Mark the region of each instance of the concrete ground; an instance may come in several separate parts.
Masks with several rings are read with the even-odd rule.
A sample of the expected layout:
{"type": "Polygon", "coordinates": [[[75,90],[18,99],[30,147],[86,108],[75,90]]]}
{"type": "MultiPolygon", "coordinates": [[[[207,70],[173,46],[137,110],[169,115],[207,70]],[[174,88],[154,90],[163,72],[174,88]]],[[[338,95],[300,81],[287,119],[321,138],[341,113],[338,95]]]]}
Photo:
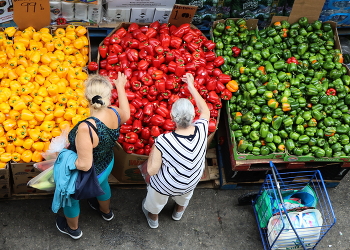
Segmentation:
{"type": "MultiPolygon", "coordinates": [[[[55,226],[54,215],[51,210],[52,198],[32,200],[0,200],[0,250],[45,249],[124,249],[189,249],[193,250],[200,249],[245,250],[263,249],[251,206],[237,206],[237,198],[248,190],[231,190],[197,189],[181,221],[172,221],[171,216],[174,203],[171,199],[159,216],[159,229],[150,229],[141,208],[141,203],[146,194],[146,189],[122,189],[113,187],[112,192],[112,208],[116,216],[111,222],[106,222],[94,211],[90,209],[85,201],[81,201],[81,211],[80,226],[83,232],[82,239],[74,240],[58,231],[55,226]]],[[[341,182],[337,187],[328,190],[337,219],[337,223],[321,241],[317,249],[349,250],[350,246],[349,191],[349,174],[341,182]]]]}

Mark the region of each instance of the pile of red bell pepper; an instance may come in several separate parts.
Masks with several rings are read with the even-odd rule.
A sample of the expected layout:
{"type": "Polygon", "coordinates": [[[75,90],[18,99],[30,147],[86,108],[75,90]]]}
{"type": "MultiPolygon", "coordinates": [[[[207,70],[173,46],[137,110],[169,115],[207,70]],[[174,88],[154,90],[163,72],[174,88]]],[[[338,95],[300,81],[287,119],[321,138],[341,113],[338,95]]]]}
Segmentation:
{"type": "MultiPolygon", "coordinates": [[[[170,116],[171,105],[179,98],[187,98],[195,104],[186,84],[181,79],[186,72],[194,75],[195,86],[206,101],[210,109],[211,115],[209,129],[209,134],[216,130],[218,111],[222,106],[221,99],[230,99],[232,95],[230,91],[226,89],[225,84],[231,80],[230,76],[222,73],[219,67],[225,62],[222,56],[217,57],[213,51],[215,43],[204,36],[200,30],[193,28],[188,24],[184,24],[178,27],[153,21],[149,26],[141,26],[133,22],[127,28],[122,27],[110,36],[105,38],[103,44],[99,46],[100,61],[99,66],[99,74],[107,76],[114,80],[117,76],[117,72],[122,72],[127,76],[128,82],[126,86],[126,91],[131,110],[131,118],[121,126],[119,141],[127,153],[143,154],[148,155],[155,138],[160,134],[174,130],[175,125],[170,116]]],[[[112,103],[118,105],[117,90],[112,91],[112,103]]],[[[196,119],[200,113],[196,107],[196,119]]]]}

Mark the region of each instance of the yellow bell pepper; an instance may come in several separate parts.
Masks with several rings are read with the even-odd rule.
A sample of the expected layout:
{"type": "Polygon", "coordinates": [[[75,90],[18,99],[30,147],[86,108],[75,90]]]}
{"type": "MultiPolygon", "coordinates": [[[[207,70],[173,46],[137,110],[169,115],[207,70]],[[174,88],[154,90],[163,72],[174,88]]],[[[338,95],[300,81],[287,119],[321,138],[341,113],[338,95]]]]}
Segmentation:
{"type": "Polygon", "coordinates": [[[27,39],[31,39],[33,38],[33,34],[35,30],[34,31],[30,28],[25,28],[27,29],[23,30],[21,36],[27,38],[27,39]]]}
{"type": "Polygon", "coordinates": [[[43,121],[41,125],[40,124],[40,129],[43,131],[50,132],[55,126],[55,122],[53,121],[43,121]]]}
{"type": "Polygon", "coordinates": [[[27,130],[23,128],[17,128],[16,131],[17,138],[21,138],[22,139],[26,137],[27,135],[27,130]]]}
{"type": "Polygon", "coordinates": [[[54,32],[55,36],[60,38],[64,37],[66,32],[65,29],[61,28],[57,28],[54,32]]]}
{"type": "Polygon", "coordinates": [[[69,121],[73,119],[72,118],[76,115],[76,109],[73,109],[67,108],[65,114],[64,113],[64,118],[69,121]]]}
{"type": "Polygon", "coordinates": [[[41,39],[41,33],[39,32],[33,32],[33,36],[32,39],[37,42],[39,42],[41,39]]]}
{"type": "Polygon", "coordinates": [[[72,99],[71,99],[67,101],[67,106],[66,104],[67,108],[73,109],[77,109],[78,105],[78,102],[76,100],[72,99]]]}
{"type": "Polygon", "coordinates": [[[22,128],[27,129],[29,124],[28,121],[24,120],[18,120],[17,122],[17,126],[18,128],[22,128]]]}
{"type": "Polygon", "coordinates": [[[58,66],[56,70],[58,77],[61,78],[61,79],[66,77],[68,72],[68,68],[63,66],[58,66]]]}
{"type": "Polygon", "coordinates": [[[48,28],[44,28],[46,27],[42,28],[38,31],[41,33],[50,33],[50,29],[48,28]]]}
{"type": "Polygon", "coordinates": [[[54,119],[56,124],[59,126],[60,123],[66,120],[62,117],[57,117],[54,119]]]}
{"type": "Polygon", "coordinates": [[[72,119],[72,123],[74,127],[78,122],[79,122],[83,120],[85,118],[81,115],[75,115],[72,119]]]}
{"type": "Polygon", "coordinates": [[[29,65],[27,59],[23,56],[19,58],[17,62],[19,66],[20,65],[24,67],[24,69],[25,69],[30,66],[27,65],[29,65]]]}
{"type": "Polygon", "coordinates": [[[83,36],[87,33],[87,29],[83,26],[79,26],[75,28],[75,31],[78,36],[83,36]]]}
{"type": "Polygon", "coordinates": [[[85,67],[87,63],[86,59],[85,61],[85,56],[81,54],[79,54],[74,56],[76,57],[76,62],[77,66],[81,67],[85,67]]]}
{"type": "Polygon", "coordinates": [[[7,153],[2,153],[0,156],[0,161],[4,163],[6,163],[10,161],[12,159],[11,154],[12,153],[9,153],[5,152],[7,153]]]}
{"type": "Polygon", "coordinates": [[[1,94],[5,95],[5,99],[6,101],[11,97],[12,93],[10,88],[6,87],[1,87],[0,90],[0,94],[1,94]]]}
{"type": "Polygon", "coordinates": [[[33,51],[33,52],[30,57],[31,58],[29,58],[32,63],[38,63],[40,61],[41,57],[40,52],[38,51],[33,51]]]}
{"type": "Polygon", "coordinates": [[[36,119],[32,119],[34,120],[31,120],[27,123],[29,123],[29,126],[28,127],[32,129],[38,124],[38,121],[36,119]]]}
{"type": "Polygon", "coordinates": [[[7,146],[8,142],[5,136],[1,136],[0,139],[0,146],[1,148],[5,148],[7,146]]]}
{"type": "Polygon", "coordinates": [[[84,46],[88,46],[89,45],[89,41],[87,37],[88,36],[82,35],[84,36],[80,36],[80,37],[83,42],[84,46]]]}
{"type": "Polygon", "coordinates": [[[44,147],[44,142],[35,142],[32,144],[32,148],[37,151],[43,151],[44,147]]]}
{"type": "Polygon", "coordinates": [[[35,112],[40,110],[40,106],[34,102],[31,102],[28,107],[28,110],[31,112],[35,112]]]}
{"type": "MultiPolygon", "coordinates": [[[[26,71],[29,75],[30,73],[30,76],[34,78],[35,77],[37,76],[37,71],[36,67],[32,66],[28,66],[27,68],[26,66],[26,71]]],[[[37,81],[36,78],[35,81],[37,81]]]]}
{"type": "Polygon", "coordinates": [[[44,97],[39,95],[34,97],[33,98],[33,102],[38,105],[41,105],[42,101],[43,103],[44,97]]]}
{"type": "Polygon", "coordinates": [[[26,84],[30,81],[32,76],[30,75],[32,74],[26,73],[22,73],[18,79],[18,81],[22,84],[26,84]]]}
{"type": "Polygon", "coordinates": [[[45,77],[41,75],[36,75],[34,79],[36,83],[37,82],[39,85],[43,85],[45,81],[45,77]]]}
{"type": "Polygon", "coordinates": [[[27,109],[23,109],[21,113],[21,119],[26,121],[30,121],[30,120],[34,119],[35,116],[34,115],[31,111],[27,109]]]}
{"type": "Polygon", "coordinates": [[[8,65],[13,68],[17,67],[18,63],[18,59],[15,57],[14,57],[9,60],[8,61],[8,65]]]}
{"type": "Polygon", "coordinates": [[[34,140],[30,138],[28,138],[24,140],[23,147],[26,149],[31,149],[32,146],[34,142],[34,140]]]}
{"type": "Polygon", "coordinates": [[[13,107],[19,100],[21,100],[20,96],[16,95],[12,95],[14,96],[11,96],[8,102],[9,105],[13,107]]]}
{"type": "Polygon", "coordinates": [[[35,142],[39,140],[40,138],[40,130],[35,128],[31,129],[28,131],[29,135],[30,138],[35,142]]]}
{"type": "Polygon", "coordinates": [[[13,106],[13,109],[17,111],[19,111],[27,108],[27,106],[23,100],[22,99],[18,100],[13,106]]]}
{"type": "Polygon", "coordinates": [[[44,121],[53,121],[55,118],[53,112],[50,113],[46,115],[45,116],[44,121]]]}
{"type": "Polygon", "coordinates": [[[7,27],[7,29],[6,27],[4,31],[8,37],[13,37],[15,33],[17,30],[15,27],[7,27]]]}
{"type": "Polygon", "coordinates": [[[66,32],[74,31],[76,27],[73,25],[68,25],[66,28],[66,32]]]}
{"type": "Polygon", "coordinates": [[[45,103],[42,103],[41,107],[41,111],[45,113],[46,114],[47,114],[51,113],[54,109],[54,104],[52,103],[48,103],[49,102],[45,103]]]}
{"type": "Polygon", "coordinates": [[[47,54],[43,54],[41,57],[40,61],[45,64],[50,64],[52,60],[51,59],[50,55],[46,53],[47,54]]]}
{"type": "Polygon", "coordinates": [[[20,90],[20,94],[22,95],[26,95],[31,93],[33,90],[34,92],[35,86],[32,82],[28,82],[27,84],[23,85],[22,86],[20,90]]]}
{"type": "Polygon", "coordinates": [[[85,46],[84,41],[81,37],[73,41],[73,44],[75,48],[80,49],[81,49],[85,46]]]}
{"type": "Polygon", "coordinates": [[[44,97],[48,96],[47,88],[43,86],[39,87],[38,91],[38,95],[44,97]]]}
{"type": "Polygon", "coordinates": [[[44,46],[44,48],[46,48],[48,52],[52,52],[55,51],[55,46],[53,42],[51,41],[47,42],[46,42],[44,46]]]}
{"type": "Polygon", "coordinates": [[[15,162],[19,162],[21,159],[21,154],[20,154],[16,152],[15,152],[11,154],[11,159],[15,162]]]}
{"type": "Polygon", "coordinates": [[[9,104],[7,103],[0,103],[0,111],[1,109],[2,113],[7,114],[10,112],[11,108],[9,104]]]}
{"type": "Polygon", "coordinates": [[[21,155],[21,160],[26,163],[27,163],[31,162],[32,158],[32,151],[30,150],[25,150],[21,155]]]}
{"type": "Polygon", "coordinates": [[[9,113],[9,115],[10,119],[14,120],[18,120],[20,116],[20,112],[16,110],[11,110],[9,113]]]}
{"type": "Polygon", "coordinates": [[[14,129],[10,129],[12,130],[7,131],[5,135],[7,139],[7,141],[12,141],[16,138],[17,138],[16,130],[14,129]]]}
{"type": "Polygon", "coordinates": [[[57,68],[62,64],[56,59],[52,60],[51,58],[51,64],[50,62],[49,67],[53,70],[57,70],[57,68]]]}
{"type": "Polygon", "coordinates": [[[39,110],[39,111],[34,112],[34,114],[35,120],[39,121],[43,121],[45,117],[45,113],[39,110]]]}
{"type": "Polygon", "coordinates": [[[63,117],[63,116],[65,113],[65,109],[64,107],[58,108],[56,107],[53,113],[54,117],[63,117]]]}
{"type": "Polygon", "coordinates": [[[0,86],[3,87],[10,87],[10,84],[11,80],[9,79],[2,79],[0,83],[0,86]]]}
{"type": "Polygon", "coordinates": [[[65,37],[72,41],[76,40],[78,37],[75,32],[74,30],[68,30],[70,31],[66,31],[66,35],[65,37]]]}
{"type": "Polygon", "coordinates": [[[59,124],[60,129],[62,130],[67,129],[71,127],[71,123],[68,121],[66,120],[60,123],[59,124]]]}
{"type": "Polygon", "coordinates": [[[64,104],[67,103],[68,99],[66,95],[64,94],[59,94],[58,97],[58,101],[57,99],[58,103],[64,104]]]}
{"type": "Polygon", "coordinates": [[[58,86],[55,84],[51,84],[47,89],[48,94],[51,96],[57,95],[58,93],[58,86]]]}
{"type": "Polygon", "coordinates": [[[65,58],[65,55],[63,51],[59,50],[55,50],[54,53],[55,56],[57,56],[57,60],[60,60],[58,61],[63,62],[65,58]]]}
{"type": "Polygon", "coordinates": [[[21,146],[17,146],[16,149],[16,153],[19,153],[21,155],[26,149],[21,146]]]}
{"type": "Polygon", "coordinates": [[[10,131],[11,129],[15,129],[17,128],[17,124],[15,120],[11,119],[6,119],[2,124],[5,131],[10,131]]]}
{"type": "MultiPolygon", "coordinates": [[[[2,124],[6,119],[6,118],[5,114],[0,111],[0,124],[2,124]]],[[[1,137],[1,132],[0,135],[1,137]]],[[[2,128],[1,126],[0,128],[2,128]]]]}
{"type": "Polygon", "coordinates": [[[47,43],[51,41],[53,37],[52,36],[50,33],[42,33],[41,36],[41,40],[45,43],[47,43]]]}
{"type": "Polygon", "coordinates": [[[39,162],[43,161],[43,159],[42,152],[40,151],[34,151],[32,155],[32,159],[30,159],[34,162],[39,162]]]}
{"type": "Polygon", "coordinates": [[[3,128],[1,126],[0,129],[0,137],[3,136],[4,136],[5,132],[3,128]]]}
{"type": "Polygon", "coordinates": [[[73,99],[77,100],[77,96],[75,92],[72,88],[68,87],[67,86],[66,91],[65,93],[68,99],[73,99]]]}
{"type": "Polygon", "coordinates": [[[15,138],[13,141],[13,145],[17,147],[18,146],[22,146],[24,142],[24,140],[20,138],[15,138]]]}
{"type": "Polygon", "coordinates": [[[66,57],[65,61],[69,63],[69,66],[74,67],[77,65],[77,61],[75,56],[71,55],[70,55],[66,56],[66,57]]]}
{"type": "Polygon", "coordinates": [[[49,66],[45,65],[40,65],[38,69],[38,73],[39,73],[44,77],[45,77],[49,76],[52,72],[51,68],[49,66]]]}
{"type": "Polygon", "coordinates": [[[11,81],[12,80],[18,79],[18,76],[16,72],[14,71],[16,70],[11,69],[13,70],[9,70],[8,73],[8,77],[11,81]]]}
{"type": "Polygon", "coordinates": [[[10,153],[11,154],[15,152],[15,145],[11,142],[9,142],[6,147],[5,150],[6,153],[10,153]]]}
{"type": "MultiPolygon", "coordinates": [[[[18,79],[20,78],[23,73],[26,73],[26,69],[25,66],[21,65],[18,65],[15,69],[15,73],[19,76],[18,79]]],[[[22,84],[24,84],[23,82],[22,84]]]]}
{"type": "Polygon", "coordinates": [[[44,98],[43,103],[49,103],[53,105],[54,103],[54,101],[52,97],[48,96],[47,96],[45,97],[44,98]]]}
{"type": "Polygon", "coordinates": [[[50,141],[52,138],[52,136],[50,132],[45,131],[41,131],[40,135],[40,139],[45,142],[50,141]]]}
{"type": "Polygon", "coordinates": [[[23,44],[25,43],[20,42],[16,42],[13,44],[13,48],[16,50],[20,50],[25,51],[26,49],[25,45],[23,44]]]}
{"type": "Polygon", "coordinates": [[[29,95],[21,95],[21,99],[25,102],[26,106],[30,105],[30,103],[34,100],[32,99],[34,98],[29,95]]]}
{"type": "Polygon", "coordinates": [[[6,47],[5,51],[7,55],[8,58],[11,59],[15,57],[15,52],[14,48],[10,47],[6,47]]]}
{"type": "Polygon", "coordinates": [[[70,45],[65,45],[63,51],[66,55],[72,55],[74,52],[74,46],[70,45]]]}
{"type": "Polygon", "coordinates": [[[56,72],[53,71],[47,78],[46,76],[46,80],[47,80],[53,84],[55,84],[60,81],[60,77],[58,76],[56,72]]]}
{"type": "Polygon", "coordinates": [[[66,80],[64,79],[59,79],[61,80],[56,83],[58,88],[58,93],[62,93],[61,94],[65,93],[66,89],[66,80]]]}
{"type": "Polygon", "coordinates": [[[61,135],[62,132],[60,128],[59,127],[55,127],[51,132],[52,137],[56,137],[60,135],[61,135]]]}
{"type": "Polygon", "coordinates": [[[80,53],[83,55],[88,55],[89,54],[89,50],[88,46],[84,46],[84,47],[80,49],[80,53]]]}
{"type": "Polygon", "coordinates": [[[15,43],[11,40],[7,39],[4,41],[4,46],[5,48],[10,47],[12,48],[13,47],[13,43],[15,43]]]}
{"type": "Polygon", "coordinates": [[[30,40],[29,44],[29,48],[30,50],[34,50],[35,51],[40,50],[40,48],[42,44],[34,40],[30,40]]]}
{"type": "Polygon", "coordinates": [[[7,62],[7,55],[5,51],[0,51],[0,64],[3,64],[7,62]]]}
{"type": "Polygon", "coordinates": [[[58,40],[54,41],[54,45],[56,50],[61,50],[61,52],[64,48],[64,44],[62,40],[60,39],[56,39],[58,40]]]}

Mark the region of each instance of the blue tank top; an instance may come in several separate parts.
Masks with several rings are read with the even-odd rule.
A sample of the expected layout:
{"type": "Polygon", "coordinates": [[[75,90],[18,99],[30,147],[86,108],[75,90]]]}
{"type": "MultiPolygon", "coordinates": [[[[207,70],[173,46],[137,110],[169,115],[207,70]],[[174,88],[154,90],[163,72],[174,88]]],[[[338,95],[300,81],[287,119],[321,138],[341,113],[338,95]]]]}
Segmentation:
{"type": "Polygon", "coordinates": [[[85,122],[85,120],[92,119],[96,122],[97,134],[99,139],[99,143],[93,150],[93,165],[95,168],[96,174],[97,176],[104,171],[112,160],[114,156],[113,150],[112,149],[119,136],[120,124],[121,121],[120,116],[116,109],[108,107],[114,111],[118,118],[118,129],[113,129],[109,128],[101,121],[95,117],[89,117],[84,120],[77,123],[69,133],[68,138],[70,144],[69,149],[77,153],[76,147],[75,140],[77,130],[80,123],[85,122]]]}

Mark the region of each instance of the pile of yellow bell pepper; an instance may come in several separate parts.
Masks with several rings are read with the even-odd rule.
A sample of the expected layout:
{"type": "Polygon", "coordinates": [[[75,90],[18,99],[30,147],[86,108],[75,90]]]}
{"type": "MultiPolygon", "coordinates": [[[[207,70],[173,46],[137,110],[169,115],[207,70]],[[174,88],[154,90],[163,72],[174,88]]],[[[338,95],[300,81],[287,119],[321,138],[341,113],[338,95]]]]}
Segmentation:
{"type": "Polygon", "coordinates": [[[67,126],[72,127],[78,122],[89,116],[88,102],[84,96],[83,82],[88,76],[84,68],[89,60],[89,44],[86,27],[69,25],[65,28],[59,28],[55,29],[43,28],[37,31],[31,26],[22,31],[14,27],[9,27],[0,32],[0,168],[5,166],[10,160],[17,162],[38,162],[43,160],[41,153],[47,150],[51,139],[61,134],[62,129],[67,126]]]}

